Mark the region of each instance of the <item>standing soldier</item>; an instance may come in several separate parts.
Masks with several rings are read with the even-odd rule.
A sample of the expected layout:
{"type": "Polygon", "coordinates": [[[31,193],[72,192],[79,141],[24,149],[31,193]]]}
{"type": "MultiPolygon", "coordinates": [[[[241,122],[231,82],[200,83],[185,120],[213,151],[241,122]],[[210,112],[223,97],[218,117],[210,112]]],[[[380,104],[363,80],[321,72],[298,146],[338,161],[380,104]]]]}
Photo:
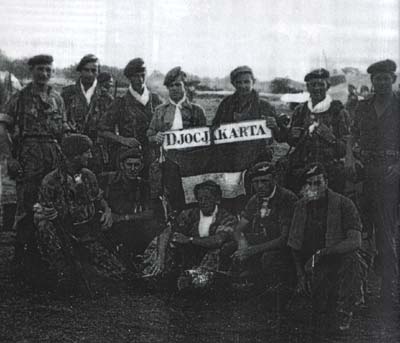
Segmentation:
{"type": "Polygon", "coordinates": [[[364,223],[370,224],[366,229],[370,232],[375,231],[375,235],[378,253],[378,262],[381,268],[382,276],[382,285],[381,292],[383,303],[387,305],[392,304],[392,291],[397,291],[393,288],[397,279],[397,258],[395,242],[398,230],[399,177],[400,173],[400,116],[399,99],[392,90],[392,86],[396,79],[396,63],[390,60],[373,63],[366,71],[371,75],[371,79],[375,92],[373,96],[360,102],[356,112],[354,131],[355,140],[360,149],[361,159],[364,165],[366,178],[364,182],[363,199],[363,205],[364,223]]]}
{"type": "Polygon", "coordinates": [[[129,79],[130,83],[129,89],[123,97],[116,98],[108,112],[101,121],[100,126],[102,136],[107,139],[110,143],[114,143],[118,147],[123,146],[136,147],[140,144],[142,146],[144,158],[144,175],[148,175],[148,167],[150,163],[150,152],[148,139],[146,133],[153,116],[156,107],[162,103],[156,94],[149,92],[145,84],[146,74],[146,68],[144,62],[141,58],[135,58],[128,63],[124,70],[124,75],[129,79]]]}
{"type": "Polygon", "coordinates": [[[328,81],[329,77],[329,72],[324,69],[317,69],[307,74],[304,79],[307,85],[307,89],[310,94],[310,99],[306,102],[298,106],[293,113],[291,126],[288,133],[287,142],[295,149],[289,157],[288,187],[296,192],[300,192],[301,182],[301,177],[304,167],[309,163],[317,162],[322,163],[328,172],[329,187],[338,192],[344,192],[345,183],[344,166],[340,159],[346,156],[347,140],[349,129],[348,114],[340,101],[334,100],[326,93],[330,85],[328,81]]]}
{"type": "Polygon", "coordinates": [[[58,142],[62,137],[64,132],[68,127],[62,98],[48,83],[52,75],[53,69],[53,57],[48,55],[38,55],[29,59],[28,63],[32,76],[32,81],[11,99],[8,108],[8,115],[10,120],[8,128],[13,140],[13,156],[15,160],[11,162],[17,175],[17,209],[15,223],[16,230],[15,261],[19,264],[24,262],[25,251],[31,251],[34,247],[33,205],[37,200],[38,190],[43,177],[58,165],[61,155],[58,142]]]}
{"type": "Polygon", "coordinates": [[[88,54],[83,57],[76,68],[80,75],[75,85],[64,87],[61,94],[65,103],[68,121],[72,131],[76,133],[81,133],[89,136],[95,144],[93,150],[93,158],[89,164],[89,168],[97,173],[102,171],[109,162],[109,158],[107,150],[100,138],[98,136],[98,129],[99,121],[113,101],[112,95],[107,92],[103,92],[98,85],[97,77],[99,70],[99,60],[94,54],[88,54]]]}

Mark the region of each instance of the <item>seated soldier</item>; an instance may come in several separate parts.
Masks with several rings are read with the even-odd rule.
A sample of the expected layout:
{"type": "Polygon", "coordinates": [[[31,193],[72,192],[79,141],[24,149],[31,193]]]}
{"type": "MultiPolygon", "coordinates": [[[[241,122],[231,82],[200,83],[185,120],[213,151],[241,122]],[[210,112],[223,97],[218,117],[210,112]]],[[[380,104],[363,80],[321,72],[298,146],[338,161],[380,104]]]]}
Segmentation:
{"type": "Polygon", "coordinates": [[[104,199],[95,175],[86,167],[91,156],[92,141],[89,137],[79,134],[73,134],[64,138],[62,142],[62,151],[66,159],[64,163],[44,177],[39,194],[39,202],[34,206],[37,241],[41,256],[58,286],[67,287],[80,285],[75,281],[84,281],[86,288],[90,292],[89,284],[92,276],[98,280],[110,277],[119,278],[125,269],[111,253],[103,232],[111,227],[112,223],[111,210],[104,199]]]}
{"type": "Polygon", "coordinates": [[[326,172],[321,164],[316,163],[306,167],[303,180],[306,186],[302,188],[303,198],[296,203],[293,219],[289,235],[288,244],[292,249],[296,267],[297,277],[297,292],[302,295],[311,296],[314,311],[322,313],[332,308],[334,313],[328,313],[337,319],[329,322],[335,323],[335,329],[344,330],[349,329],[355,305],[362,300],[362,282],[365,277],[366,266],[359,253],[361,242],[361,225],[359,215],[355,206],[350,199],[332,191],[328,188],[326,172]]]}
{"type": "Polygon", "coordinates": [[[294,269],[290,251],[287,247],[287,240],[295,203],[298,199],[292,192],[276,184],[276,170],[274,164],[267,162],[259,162],[249,172],[249,177],[255,193],[249,200],[239,223],[235,228],[234,235],[238,245],[238,249],[233,255],[234,262],[233,270],[240,273],[241,278],[266,282],[272,288],[278,287],[281,292],[289,290],[294,276],[294,269]]]}
{"type": "Polygon", "coordinates": [[[119,170],[115,172],[104,173],[99,176],[99,183],[100,187],[104,192],[104,197],[111,209],[112,213],[113,225],[111,230],[106,234],[114,243],[117,250],[122,259],[133,267],[134,262],[133,258],[137,255],[142,253],[151,241],[160,231],[160,223],[162,219],[162,211],[159,200],[150,200],[149,183],[139,176],[144,166],[143,159],[143,155],[140,149],[136,148],[125,148],[120,150],[118,161],[119,170]]]}
{"type": "Polygon", "coordinates": [[[223,245],[230,240],[233,228],[236,223],[236,218],[219,206],[222,194],[220,186],[211,180],[195,185],[194,194],[198,202],[196,207],[182,211],[171,226],[166,229],[161,235],[154,239],[145,252],[143,272],[145,276],[154,277],[178,278],[178,289],[189,287],[200,288],[211,286],[214,281],[215,274],[221,271],[226,260],[221,252],[223,245]]]}

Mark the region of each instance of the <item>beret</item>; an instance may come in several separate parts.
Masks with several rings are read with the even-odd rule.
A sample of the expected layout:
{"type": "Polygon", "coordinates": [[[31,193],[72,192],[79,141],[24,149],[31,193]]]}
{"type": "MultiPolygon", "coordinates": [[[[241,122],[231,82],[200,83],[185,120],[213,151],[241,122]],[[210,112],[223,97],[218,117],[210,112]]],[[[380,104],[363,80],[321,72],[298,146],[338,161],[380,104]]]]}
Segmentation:
{"type": "Polygon", "coordinates": [[[239,74],[246,73],[252,74],[251,75],[254,80],[254,75],[252,70],[250,67],[243,65],[245,66],[240,66],[231,71],[230,75],[230,79],[231,83],[233,83],[239,74]]]}
{"type": "Polygon", "coordinates": [[[303,173],[302,178],[304,183],[306,182],[308,178],[318,175],[323,174],[325,177],[326,175],[326,170],[322,164],[318,163],[312,163],[308,165],[303,169],[303,173]]]}
{"type": "Polygon", "coordinates": [[[121,149],[120,147],[118,158],[118,163],[123,162],[125,159],[130,158],[142,158],[143,156],[142,152],[140,148],[132,148],[122,147],[121,149]]]}
{"type": "Polygon", "coordinates": [[[183,71],[182,70],[180,66],[179,66],[169,70],[164,79],[164,85],[167,86],[172,83],[180,76],[185,84],[187,76],[185,72],[183,71]]]}
{"type": "Polygon", "coordinates": [[[124,75],[128,78],[135,74],[141,73],[145,73],[146,72],[146,68],[144,60],[141,58],[135,58],[128,62],[128,63],[124,69],[124,75]]]}
{"type": "Polygon", "coordinates": [[[99,83],[107,82],[111,80],[112,78],[112,77],[111,73],[107,72],[102,72],[98,74],[97,79],[99,83]]]}
{"type": "Polygon", "coordinates": [[[27,63],[28,63],[28,65],[32,67],[33,66],[41,64],[52,64],[53,62],[53,57],[50,55],[46,55],[40,54],[42,55],[37,55],[30,58],[27,63]]]}
{"type": "Polygon", "coordinates": [[[371,65],[367,68],[367,72],[370,74],[374,74],[384,72],[392,73],[396,71],[397,67],[396,63],[393,61],[389,59],[387,59],[385,60],[376,62],[371,65]]]}
{"type": "Polygon", "coordinates": [[[249,170],[249,176],[250,180],[256,177],[272,174],[275,174],[276,169],[274,164],[270,162],[260,162],[255,165],[249,170]]]}
{"type": "Polygon", "coordinates": [[[81,71],[81,70],[85,64],[86,65],[87,63],[98,62],[99,59],[93,54],[88,54],[83,57],[82,58],[78,64],[76,68],[77,71],[81,71]]]}
{"type": "Polygon", "coordinates": [[[87,136],[82,134],[71,134],[71,135],[64,137],[61,143],[61,147],[62,151],[67,158],[69,158],[80,155],[92,148],[93,144],[92,140],[87,136]]]}
{"type": "Polygon", "coordinates": [[[194,194],[197,200],[197,198],[199,190],[203,189],[207,189],[208,190],[218,198],[221,198],[222,196],[222,191],[220,186],[215,182],[211,180],[207,180],[203,182],[198,184],[194,187],[194,194]]]}
{"type": "Polygon", "coordinates": [[[312,71],[305,75],[304,81],[307,82],[308,82],[315,79],[329,79],[330,75],[329,71],[323,68],[321,68],[312,71]]]}

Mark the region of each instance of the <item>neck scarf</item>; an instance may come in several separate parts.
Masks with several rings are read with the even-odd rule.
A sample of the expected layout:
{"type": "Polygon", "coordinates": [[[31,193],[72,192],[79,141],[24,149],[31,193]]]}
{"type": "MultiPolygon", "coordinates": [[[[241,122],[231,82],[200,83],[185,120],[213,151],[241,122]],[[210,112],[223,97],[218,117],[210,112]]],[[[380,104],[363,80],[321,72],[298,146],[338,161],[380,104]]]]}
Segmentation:
{"type": "Polygon", "coordinates": [[[200,217],[198,229],[199,233],[199,237],[208,237],[209,235],[209,230],[211,225],[215,222],[217,213],[218,211],[218,205],[216,205],[215,209],[211,216],[205,216],[200,209],[200,217]]]}
{"type": "Polygon", "coordinates": [[[91,101],[91,99],[95,91],[97,84],[97,79],[95,79],[91,87],[90,86],[86,92],[80,80],[80,84],[82,92],[86,99],[87,104],[89,105],[91,101]]]}
{"type": "Polygon", "coordinates": [[[140,103],[144,106],[148,103],[150,96],[149,97],[149,92],[146,86],[144,85],[143,93],[141,94],[140,94],[133,89],[131,84],[129,87],[129,91],[132,96],[140,103]]]}
{"type": "Polygon", "coordinates": [[[313,113],[322,113],[328,110],[331,104],[332,100],[333,99],[329,96],[331,95],[326,95],[326,97],[320,102],[313,107],[311,98],[308,100],[307,105],[309,110],[313,113]]]}
{"type": "Polygon", "coordinates": [[[169,102],[173,105],[175,105],[175,111],[173,123],[171,127],[171,130],[178,130],[183,129],[183,125],[181,109],[182,105],[186,100],[186,95],[184,95],[182,99],[177,103],[176,103],[170,98],[169,97],[169,102]]]}

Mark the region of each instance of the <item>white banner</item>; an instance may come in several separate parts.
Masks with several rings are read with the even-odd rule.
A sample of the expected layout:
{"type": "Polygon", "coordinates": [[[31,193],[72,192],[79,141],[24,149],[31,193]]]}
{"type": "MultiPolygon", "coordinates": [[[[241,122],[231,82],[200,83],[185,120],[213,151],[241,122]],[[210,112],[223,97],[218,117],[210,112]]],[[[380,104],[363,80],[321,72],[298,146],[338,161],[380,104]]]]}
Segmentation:
{"type": "MultiPolygon", "coordinates": [[[[255,120],[253,121],[246,121],[235,123],[224,124],[220,126],[213,132],[214,144],[220,144],[233,143],[263,139],[267,139],[272,137],[271,130],[267,128],[265,120],[255,120]]],[[[192,148],[204,146],[209,146],[211,143],[211,131],[209,127],[198,127],[200,128],[183,129],[185,130],[168,131],[164,133],[164,141],[163,146],[164,150],[175,149],[192,148]]]]}

